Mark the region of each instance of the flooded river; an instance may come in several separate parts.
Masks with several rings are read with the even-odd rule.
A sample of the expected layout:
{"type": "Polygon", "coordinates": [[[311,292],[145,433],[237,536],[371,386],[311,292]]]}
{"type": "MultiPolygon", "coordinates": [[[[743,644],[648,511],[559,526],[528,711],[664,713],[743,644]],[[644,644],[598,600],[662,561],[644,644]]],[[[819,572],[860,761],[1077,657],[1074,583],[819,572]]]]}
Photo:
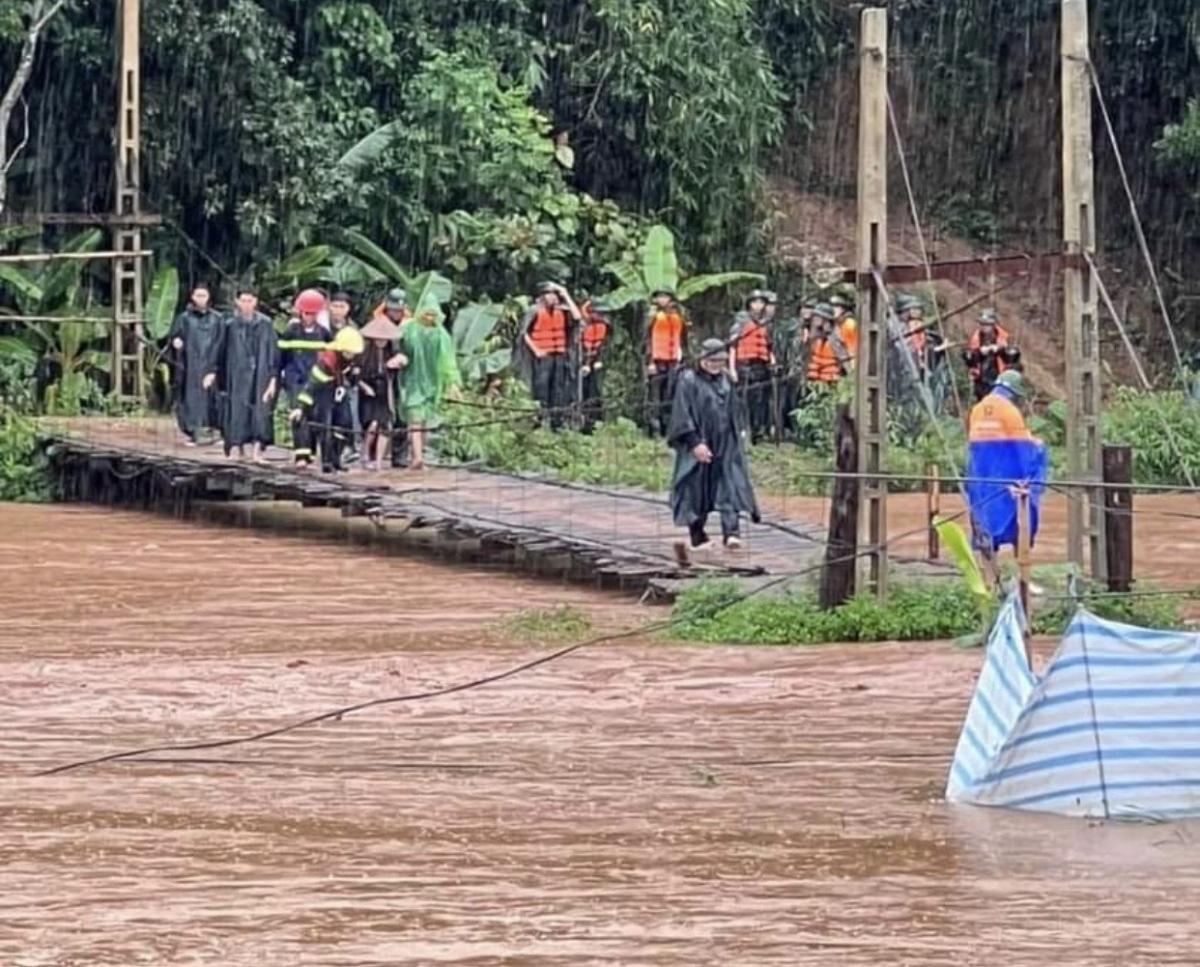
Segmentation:
{"type": "Polygon", "coordinates": [[[386,965],[924,965],[1193,965],[1200,959],[1200,831],[1191,826],[1109,826],[944,806],[938,797],[980,654],[938,645],[800,649],[687,647],[644,640],[589,648],[512,680],[428,701],[382,707],[273,740],[188,754],[179,762],[125,762],[38,779],[35,770],[140,745],[245,735],[337,706],[467,680],[537,656],[548,646],[508,641],[496,628],[512,611],[570,601],[605,629],[662,618],[663,612],[531,580],[370,554],[363,549],[93,509],[0,507],[0,964],[255,967],[386,965]]]}

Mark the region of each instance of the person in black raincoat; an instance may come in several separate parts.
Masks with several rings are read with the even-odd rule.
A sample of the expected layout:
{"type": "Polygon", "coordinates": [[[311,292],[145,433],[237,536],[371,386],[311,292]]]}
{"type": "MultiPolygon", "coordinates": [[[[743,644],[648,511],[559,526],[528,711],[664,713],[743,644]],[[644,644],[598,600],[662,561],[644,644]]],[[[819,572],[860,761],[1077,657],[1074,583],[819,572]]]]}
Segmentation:
{"type": "Polygon", "coordinates": [[[194,285],[188,306],[178,316],[168,336],[169,344],[174,353],[177,364],[175,373],[177,422],[188,446],[195,446],[198,431],[216,427],[218,423],[215,395],[210,387],[205,385],[205,376],[216,369],[216,353],[221,349],[224,319],[211,305],[211,291],[205,283],[194,285]]]}
{"type": "Polygon", "coordinates": [[[251,290],[243,289],[238,292],[235,311],[224,324],[222,344],[215,356],[216,364],[203,382],[206,387],[216,386],[219,392],[220,426],[227,457],[235,446],[243,457],[246,443],[252,444],[252,456],[255,462],[263,462],[263,449],[274,442],[274,407],[278,385],[279,355],[276,334],[270,318],[257,311],[258,298],[251,290]]]}
{"type": "Polygon", "coordinates": [[[701,549],[711,545],[705,529],[709,513],[718,512],[725,546],[733,550],[741,546],[739,520],[741,514],[748,514],[756,524],[760,519],[743,445],[739,403],[726,371],[729,347],[718,338],[704,341],[699,362],[679,376],[666,440],[677,451],[671,491],[671,504],[675,525],[687,526],[692,549],[701,549]]]}
{"type": "Polygon", "coordinates": [[[518,369],[530,380],[531,396],[549,413],[549,423],[552,429],[559,429],[566,421],[567,412],[576,398],[579,349],[578,345],[582,324],[581,311],[565,288],[557,283],[545,282],[540,284],[538,298],[528,309],[522,321],[514,353],[518,369]]]}

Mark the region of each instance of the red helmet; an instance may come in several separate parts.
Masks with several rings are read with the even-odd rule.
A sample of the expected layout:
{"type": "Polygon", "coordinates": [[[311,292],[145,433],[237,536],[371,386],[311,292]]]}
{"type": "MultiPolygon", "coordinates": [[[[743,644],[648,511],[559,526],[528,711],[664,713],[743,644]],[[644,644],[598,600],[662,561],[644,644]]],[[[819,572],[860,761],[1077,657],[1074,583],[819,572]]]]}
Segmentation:
{"type": "Polygon", "coordinates": [[[325,307],[325,298],[320,292],[314,289],[308,289],[299,293],[294,304],[297,312],[303,314],[319,314],[325,307]]]}

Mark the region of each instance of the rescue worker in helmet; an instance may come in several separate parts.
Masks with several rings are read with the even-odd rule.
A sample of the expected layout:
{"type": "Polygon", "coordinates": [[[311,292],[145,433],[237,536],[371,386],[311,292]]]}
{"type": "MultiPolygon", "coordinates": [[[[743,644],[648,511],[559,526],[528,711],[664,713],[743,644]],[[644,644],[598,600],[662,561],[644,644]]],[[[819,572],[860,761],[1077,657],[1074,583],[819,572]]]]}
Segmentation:
{"type": "Polygon", "coordinates": [[[576,393],[576,334],[582,323],[582,314],[566,288],[559,284],[547,281],[539,285],[537,298],[527,311],[522,322],[516,350],[524,370],[528,373],[532,396],[547,413],[550,427],[557,430],[563,426],[576,393]]]}
{"type": "Polygon", "coordinates": [[[665,435],[669,421],[677,382],[687,344],[689,324],[672,288],[664,287],[653,291],[645,322],[645,331],[647,387],[647,423],[651,436],[665,435]]]}
{"type": "Polygon", "coordinates": [[[973,384],[976,402],[988,395],[1000,375],[1019,366],[1021,353],[1012,343],[1011,333],[1000,325],[995,309],[990,308],[983,311],[979,318],[979,325],[969,338],[963,357],[973,384]]]}
{"type": "Polygon", "coordinates": [[[813,324],[808,343],[809,351],[806,379],[809,385],[829,386],[835,384],[847,371],[851,363],[851,357],[835,327],[835,309],[828,303],[821,302],[815,306],[813,312],[813,324]]]}
{"type": "Polygon", "coordinates": [[[294,405],[296,397],[307,381],[319,347],[331,338],[329,332],[320,325],[319,318],[326,307],[326,300],[320,292],[314,289],[306,289],[298,294],[294,301],[295,316],[290,320],[280,340],[280,383],[289,406],[294,405]],[[297,343],[307,344],[312,348],[283,348],[297,343]]]}
{"type": "Polygon", "coordinates": [[[604,353],[611,331],[607,304],[601,299],[587,301],[582,308],[584,326],[581,338],[582,345],[581,372],[581,403],[582,433],[591,434],[597,422],[603,420],[602,377],[605,363],[604,353]]]}
{"type": "Polygon", "coordinates": [[[858,323],[852,312],[853,305],[847,298],[839,294],[836,294],[829,299],[829,305],[833,311],[833,329],[845,349],[848,359],[845,370],[852,369],[857,355],[858,343],[858,323]]]}
{"type": "Polygon", "coordinates": [[[407,302],[407,293],[403,288],[395,287],[387,292],[383,302],[376,307],[372,314],[372,318],[384,317],[398,327],[402,325],[412,317],[407,302]]]}
{"type": "Polygon", "coordinates": [[[297,394],[289,418],[295,428],[297,462],[305,466],[311,465],[315,450],[319,451],[322,472],[331,473],[343,470],[341,456],[344,445],[353,432],[347,411],[337,405],[342,402],[349,387],[358,380],[357,366],[365,347],[364,339],[360,332],[350,327],[340,329],[325,349],[318,351],[304,387],[297,394]]]}
{"type": "Polygon", "coordinates": [[[748,419],[748,426],[752,443],[757,443],[767,431],[771,423],[772,369],[776,362],[769,323],[769,307],[774,300],[774,294],[764,290],[755,289],[747,297],[745,309],[737,315],[730,333],[728,372],[731,382],[738,386],[748,419]]]}

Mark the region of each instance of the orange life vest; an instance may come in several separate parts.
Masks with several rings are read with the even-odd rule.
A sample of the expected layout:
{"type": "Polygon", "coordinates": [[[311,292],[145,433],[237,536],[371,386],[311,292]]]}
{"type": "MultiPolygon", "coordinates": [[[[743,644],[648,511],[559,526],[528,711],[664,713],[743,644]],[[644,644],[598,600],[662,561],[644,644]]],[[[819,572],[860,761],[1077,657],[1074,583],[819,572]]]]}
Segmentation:
{"type": "Polygon", "coordinates": [[[683,336],[686,323],[681,313],[677,311],[656,310],[652,317],[650,327],[650,341],[651,357],[653,362],[673,363],[678,362],[682,357],[683,336]]]}
{"type": "Polygon", "coordinates": [[[741,362],[770,362],[771,348],[768,328],[763,323],[750,319],[745,322],[737,338],[736,349],[736,361],[741,362]]]}
{"type": "Polygon", "coordinates": [[[848,360],[851,364],[856,358],[859,339],[857,320],[849,314],[836,323],[836,330],[848,356],[848,360]]]}
{"type": "Polygon", "coordinates": [[[818,338],[812,342],[807,373],[807,378],[810,382],[821,383],[834,383],[842,376],[842,368],[833,347],[827,338],[818,338]]]}
{"type": "Polygon", "coordinates": [[[600,352],[609,334],[609,325],[605,320],[594,319],[585,326],[582,337],[584,352],[593,356],[600,352]]]}
{"type": "MultiPolygon", "coordinates": [[[[990,344],[1002,349],[1009,347],[1011,337],[1008,331],[997,324],[995,342],[990,344]]],[[[982,348],[981,327],[974,330],[968,340],[968,352],[977,352],[982,348]]],[[[996,375],[1002,374],[1010,368],[1003,355],[997,353],[996,360],[996,375]]],[[[976,365],[969,368],[969,374],[973,380],[980,376],[980,366],[976,365]]]]}
{"type": "Polygon", "coordinates": [[[566,309],[540,306],[528,331],[528,335],[533,343],[540,351],[550,354],[566,354],[568,346],[568,327],[566,309]]]}

